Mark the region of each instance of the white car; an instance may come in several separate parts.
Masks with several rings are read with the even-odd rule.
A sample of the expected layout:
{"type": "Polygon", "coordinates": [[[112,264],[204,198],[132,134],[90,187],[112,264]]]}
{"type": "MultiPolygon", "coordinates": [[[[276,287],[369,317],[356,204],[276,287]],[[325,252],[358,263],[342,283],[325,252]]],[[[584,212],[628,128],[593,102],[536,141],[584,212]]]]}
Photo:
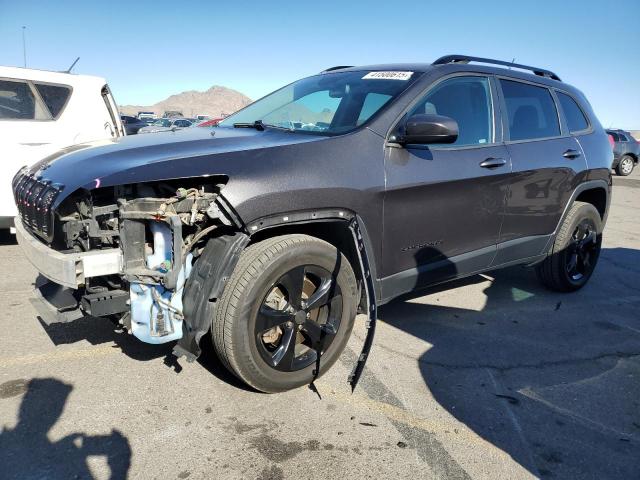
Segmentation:
{"type": "Polygon", "coordinates": [[[0,155],[4,174],[0,179],[0,229],[13,227],[13,219],[17,214],[11,187],[11,181],[15,173],[22,167],[33,163],[65,147],[87,142],[112,139],[125,135],[116,105],[105,79],[97,77],[14,67],[0,66],[0,155]]]}

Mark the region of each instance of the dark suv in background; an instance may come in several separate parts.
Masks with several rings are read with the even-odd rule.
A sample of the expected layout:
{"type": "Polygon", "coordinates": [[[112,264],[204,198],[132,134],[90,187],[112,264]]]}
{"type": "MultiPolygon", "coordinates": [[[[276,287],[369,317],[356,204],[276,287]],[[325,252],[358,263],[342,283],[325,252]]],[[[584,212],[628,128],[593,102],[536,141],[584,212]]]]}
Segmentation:
{"type": "MultiPolygon", "coordinates": [[[[511,265],[535,266],[544,285],[567,293],[585,286],[597,263],[610,200],[612,152],[607,137],[584,95],[548,70],[488,59],[456,55],[443,57],[433,63],[331,68],[317,75],[294,82],[223,120],[218,127],[126,137],[101,146],[75,146],[18,173],[12,182],[21,217],[16,222],[17,238],[25,254],[41,273],[67,292],[64,310],[79,308],[94,316],[115,317],[139,339],[153,344],[178,340],[173,352],[192,360],[199,355],[201,337],[210,332],[218,357],[234,374],[258,390],[275,393],[311,382],[335,363],[349,338],[357,311],[368,314],[367,337],[349,382],[355,387],[372,344],[377,306],[416,289],[511,265]]],[[[52,303],[64,297],[53,287],[52,303]]]]}
{"type": "Polygon", "coordinates": [[[640,143],[632,136],[630,132],[618,129],[607,129],[606,132],[610,137],[613,142],[613,147],[614,157],[612,167],[618,175],[627,176],[631,174],[634,168],[638,163],[640,156],[640,143]]]}

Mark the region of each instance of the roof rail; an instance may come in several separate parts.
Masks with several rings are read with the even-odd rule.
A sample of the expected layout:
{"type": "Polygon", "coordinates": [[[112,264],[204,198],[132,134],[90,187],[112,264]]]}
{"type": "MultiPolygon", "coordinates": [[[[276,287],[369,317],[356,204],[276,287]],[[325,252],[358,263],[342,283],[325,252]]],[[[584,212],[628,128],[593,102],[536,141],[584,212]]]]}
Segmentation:
{"type": "Polygon", "coordinates": [[[471,62],[475,62],[505,66],[515,68],[532,71],[536,75],[553,79],[561,82],[561,78],[553,72],[548,70],[530,66],[492,59],[462,55],[448,55],[439,58],[433,62],[433,65],[442,65],[452,63],[461,63],[465,64],[471,62]]]}
{"type": "Polygon", "coordinates": [[[348,65],[339,65],[341,66],[336,66],[328,68],[322,71],[321,73],[324,73],[347,68],[351,68],[354,66],[348,65]]]}

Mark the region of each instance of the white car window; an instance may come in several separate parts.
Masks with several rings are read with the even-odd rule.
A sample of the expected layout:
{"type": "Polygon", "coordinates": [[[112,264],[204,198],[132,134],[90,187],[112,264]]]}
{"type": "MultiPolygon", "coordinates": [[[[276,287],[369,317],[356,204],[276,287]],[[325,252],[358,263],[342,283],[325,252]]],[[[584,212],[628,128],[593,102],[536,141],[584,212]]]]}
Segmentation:
{"type": "Polygon", "coordinates": [[[9,80],[0,80],[0,119],[27,120],[46,120],[50,118],[46,110],[34,94],[28,82],[9,80]]]}

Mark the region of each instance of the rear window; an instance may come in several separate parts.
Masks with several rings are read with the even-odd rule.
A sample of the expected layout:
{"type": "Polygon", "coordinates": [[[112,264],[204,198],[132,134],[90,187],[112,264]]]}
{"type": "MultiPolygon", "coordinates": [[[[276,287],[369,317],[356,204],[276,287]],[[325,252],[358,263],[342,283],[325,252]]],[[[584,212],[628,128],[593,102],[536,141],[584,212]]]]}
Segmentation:
{"type": "Polygon", "coordinates": [[[557,92],[558,98],[565,116],[569,130],[572,133],[584,130],[588,128],[588,122],[584,115],[584,114],[573,98],[568,95],[561,92],[557,92]]]}
{"type": "Polygon", "coordinates": [[[26,82],[9,80],[0,80],[0,119],[27,120],[43,120],[48,119],[48,115],[44,112],[40,103],[38,103],[30,87],[26,82]]]}
{"type": "Polygon", "coordinates": [[[71,89],[65,86],[44,84],[35,83],[35,86],[52,116],[54,119],[58,117],[64,108],[71,94],[71,89]]]}
{"type": "Polygon", "coordinates": [[[510,140],[524,140],[560,136],[560,129],[556,108],[550,91],[546,88],[509,80],[500,80],[506,105],[509,124],[510,140]]]}

